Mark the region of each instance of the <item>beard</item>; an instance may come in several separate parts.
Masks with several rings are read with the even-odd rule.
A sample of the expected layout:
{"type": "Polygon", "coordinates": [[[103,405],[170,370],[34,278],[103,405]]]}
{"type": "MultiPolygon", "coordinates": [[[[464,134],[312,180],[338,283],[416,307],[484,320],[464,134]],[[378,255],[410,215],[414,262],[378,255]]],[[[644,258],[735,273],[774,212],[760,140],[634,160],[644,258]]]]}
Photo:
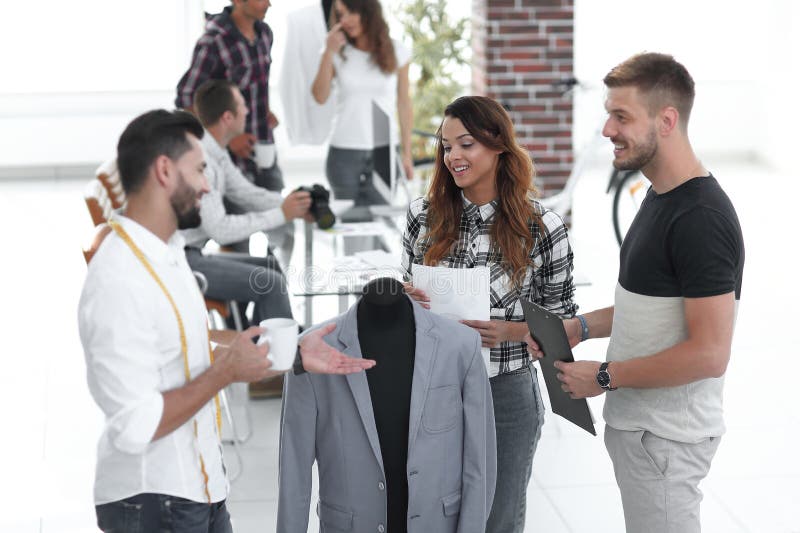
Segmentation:
{"type": "Polygon", "coordinates": [[[177,220],[177,226],[179,230],[195,228],[199,226],[201,222],[200,209],[197,204],[197,193],[186,181],[179,170],[179,185],[177,189],[170,198],[170,203],[177,220]]]}
{"type": "Polygon", "coordinates": [[[635,171],[639,171],[645,166],[653,160],[657,152],[657,137],[656,132],[653,128],[649,133],[644,143],[640,144],[635,147],[631,156],[625,160],[613,160],[613,166],[618,170],[635,171]]]}

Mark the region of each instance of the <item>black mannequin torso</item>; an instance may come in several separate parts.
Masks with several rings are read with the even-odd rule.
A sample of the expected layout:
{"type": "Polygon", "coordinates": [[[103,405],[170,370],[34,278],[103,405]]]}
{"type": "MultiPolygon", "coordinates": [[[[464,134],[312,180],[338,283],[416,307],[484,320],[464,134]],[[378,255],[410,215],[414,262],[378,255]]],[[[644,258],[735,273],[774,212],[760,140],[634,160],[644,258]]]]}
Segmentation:
{"type": "Polygon", "coordinates": [[[415,349],[415,324],[413,308],[399,281],[391,278],[380,278],[369,283],[365,288],[357,309],[358,335],[362,353],[365,357],[376,360],[376,366],[366,372],[380,444],[386,479],[387,501],[387,533],[405,533],[408,502],[408,492],[406,469],[411,391],[413,378],[415,349]]]}

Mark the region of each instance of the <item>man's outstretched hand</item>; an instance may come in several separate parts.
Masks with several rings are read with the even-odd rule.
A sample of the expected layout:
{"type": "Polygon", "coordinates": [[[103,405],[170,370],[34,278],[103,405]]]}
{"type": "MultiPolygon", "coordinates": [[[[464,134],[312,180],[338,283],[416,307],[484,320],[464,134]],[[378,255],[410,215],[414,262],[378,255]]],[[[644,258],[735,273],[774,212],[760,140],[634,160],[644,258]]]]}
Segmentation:
{"type": "Polygon", "coordinates": [[[336,329],[336,325],[332,323],[306,334],[300,342],[300,348],[303,367],[307,372],[322,374],[349,374],[359,372],[371,368],[377,363],[373,360],[349,357],[327,344],[322,338],[336,329]]]}

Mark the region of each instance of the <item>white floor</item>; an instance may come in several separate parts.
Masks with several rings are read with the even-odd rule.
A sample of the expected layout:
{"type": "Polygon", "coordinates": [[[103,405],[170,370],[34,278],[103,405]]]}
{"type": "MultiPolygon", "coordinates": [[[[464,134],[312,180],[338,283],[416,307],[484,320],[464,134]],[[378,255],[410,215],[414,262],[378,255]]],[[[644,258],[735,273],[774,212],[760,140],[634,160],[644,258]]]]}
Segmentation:
{"type": "MultiPolygon", "coordinates": [[[[0,182],[0,226],[6,247],[0,279],[0,292],[5,302],[0,311],[4,343],[0,387],[5,400],[1,420],[0,468],[5,482],[0,483],[0,532],[95,532],[92,491],[95,446],[102,420],[86,389],[83,358],[77,334],[75,312],[85,267],[79,250],[90,224],[81,198],[82,182],[61,181],[0,182]]],[[[800,519],[796,509],[800,501],[800,418],[795,399],[800,370],[796,311],[800,295],[795,277],[797,237],[791,231],[800,187],[794,177],[774,172],[756,163],[726,158],[707,161],[734,201],[744,229],[747,251],[744,287],[733,351],[726,381],[727,431],[704,488],[703,525],[705,532],[800,533],[800,519]]],[[[619,498],[601,436],[592,437],[549,413],[534,463],[533,478],[528,491],[527,532],[557,532],[624,531],[619,498]]],[[[577,299],[584,311],[611,303],[618,250],[611,233],[609,197],[604,194],[605,172],[599,169],[587,175],[576,190],[572,235],[576,269],[593,283],[578,290],[577,299]]],[[[252,401],[256,433],[244,447],[244,475],[233,484],[230,505],[237,532],[275,531],[279,400],[252,401]]],[[[575,350],[578,358],[603,358],[605,341],[589,341],[575,350]]],[[[315,321],[336,313],[336,300],[332,298],[315,303],[315,321]]],[[[599,420],[603,399],[590,402],[599,420]]],[[[241,405],[234,412],[241,418],[241,405]]]]}

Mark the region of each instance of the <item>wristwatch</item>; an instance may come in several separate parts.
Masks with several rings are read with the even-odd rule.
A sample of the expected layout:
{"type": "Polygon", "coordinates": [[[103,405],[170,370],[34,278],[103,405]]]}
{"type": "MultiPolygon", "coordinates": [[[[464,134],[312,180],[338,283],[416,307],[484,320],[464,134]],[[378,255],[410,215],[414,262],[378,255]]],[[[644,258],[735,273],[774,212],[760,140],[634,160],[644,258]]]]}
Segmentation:
{"type": "Polygon", "coordinates": [[[596,376],[596,380],[601,388],[607,391],[612,391],[616,390],[616,387],[611,387],[611,376],[607,369],[610,362],[603,362],[600,366],[596,376]]]}

